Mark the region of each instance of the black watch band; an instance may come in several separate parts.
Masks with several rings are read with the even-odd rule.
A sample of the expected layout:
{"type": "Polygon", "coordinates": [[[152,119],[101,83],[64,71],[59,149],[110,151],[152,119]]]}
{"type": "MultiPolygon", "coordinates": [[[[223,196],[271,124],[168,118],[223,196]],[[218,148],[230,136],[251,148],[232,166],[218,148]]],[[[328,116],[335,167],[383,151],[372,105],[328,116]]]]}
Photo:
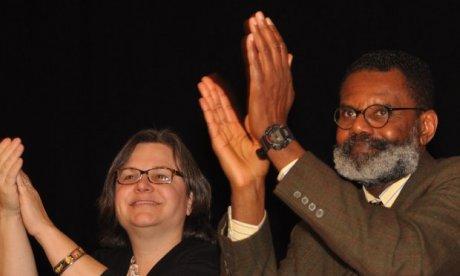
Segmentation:
{"type": "Polygon", "coordinates": [[[262,147],[256,150],[257,156],[261,159],[267,159],[267,154],[270,149],[279,150],[286,148],[288,144],[294,140],[294,136],[288,127],[279,124],[275,124],[268,127],[265,131],[263,135],[260,140],[262,147]]]}

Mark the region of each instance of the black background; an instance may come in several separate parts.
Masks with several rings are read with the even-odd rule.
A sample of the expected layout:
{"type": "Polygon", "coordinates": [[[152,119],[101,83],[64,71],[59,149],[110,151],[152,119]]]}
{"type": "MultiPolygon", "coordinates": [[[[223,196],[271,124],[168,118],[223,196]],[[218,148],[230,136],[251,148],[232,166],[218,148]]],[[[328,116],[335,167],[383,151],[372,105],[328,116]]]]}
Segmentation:
{"type": "MultiPolygon", "coordinates": [[[[384,48],[405,50],[424,59],[431,65],[435,80],[437,109],[440,119],[438,131],[429,149],[437,158],[460,154],[458,122],[460,118],[458,88],[460,54],[458,17],[460,11],[453,1],[422,2],[418,1],[345,1],[334,3],[330,1],[237,1],[202,2],[198,1],[63,1],[8,2],[7,8],[0,11],[7,27],[2,36],[0,111],[0,136],[21,137],[25,145],[25,167],[42,197],[50,216],[58,227],[89,252],[97,246],[97,212],[95,204],[110,163],[124,142],[137,131],[144,128],[170,128],[178,132],[189,147],[213,187],[213,221],[214,225],[226,210],[229,200],[228,184],[211,149],[207,132],[198,103],[197,83],[203,74],[216,73],[228,82],[236,109],[244,116],[246,82],[240,44],[243,34],[243,22],[258,9],[264,11],[277,25],[294,57],[293,70],[296,92],[296,101],[290,116],[290,126],[296,136],[305,147],[330,164],[335,128],[331,114],[337,103],[337,91],[345,67],[365,51],[384,48]]],[[[291,227],[298,219],[286,206],[270,194],[266,199],[278,256],[283,256],[291,227]]],[[[42,276],[50,273],[49,266],[40,248],[33,243],[42,276]]],[[[267,182],[269,193],[274,189],[276,172],[272,171],[267,182]]]]}

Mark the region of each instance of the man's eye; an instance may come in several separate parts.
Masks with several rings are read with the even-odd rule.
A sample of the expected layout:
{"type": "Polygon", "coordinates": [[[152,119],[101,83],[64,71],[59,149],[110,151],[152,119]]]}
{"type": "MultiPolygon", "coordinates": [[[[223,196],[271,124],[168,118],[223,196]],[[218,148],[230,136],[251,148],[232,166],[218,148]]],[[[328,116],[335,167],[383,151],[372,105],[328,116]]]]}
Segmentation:
{"type": "Polygon", "coordinates": [[[375,113],[374,112],[375,116],[382,117],[386,117],[388,114],[388,110],[384,108],[380,108],[382,109],[378,109],[375,113]]]}
{"type": "Polygon", "coordinates": [[[346,109],[342,111],[342,116],[346,118],[352,118],[356,116],[356,112],[354,110],[350,109],[346,109]]]}

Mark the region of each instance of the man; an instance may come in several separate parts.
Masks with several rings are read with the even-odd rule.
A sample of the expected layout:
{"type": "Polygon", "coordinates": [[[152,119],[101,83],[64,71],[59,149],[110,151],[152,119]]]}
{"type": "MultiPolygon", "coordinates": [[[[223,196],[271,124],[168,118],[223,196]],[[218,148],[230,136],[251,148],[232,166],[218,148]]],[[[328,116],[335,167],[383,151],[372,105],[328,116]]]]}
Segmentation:
{"type": "Polygon", "coordinates": [[[205,115],[213,147],[230,182],[232,191],[231,206],[219,229],[224,272],[233,275],[336,275],[341,274],[402,275],[456,275],[460,273],[460,196],[460,158],[456,157],[443,160],[434,160],[426,150],[426,146],[435,134],[438,121],[432,102],[432,81],[428,66],[418,58],[396,51],[377,51],[364,55],[351,65],[346,74],[340,90],[340,104],[334,115],[337,128],[334,158],[336,172],[324,164],[295,140],[286,125],[288,115],[294,96],[290,71],[290,58],[283,41],[270,19],[259,12],[249,20],[250,33],[245,41],[249,75],[249,105],[244,129],[239,123],[222,89],[208,76],[198,85],[202,96],[200,103],[205,115]],[[275,194],[303,219],[293,230],[286,258],[277,267],[268,222],[264,209],[264,180],[267,170],[267,162],[256,158],[255,150],[261,159],[267,158],[280,171],[275,194]],[[347,181],[359,183],[364,187],[360,190],[347,181]]]}

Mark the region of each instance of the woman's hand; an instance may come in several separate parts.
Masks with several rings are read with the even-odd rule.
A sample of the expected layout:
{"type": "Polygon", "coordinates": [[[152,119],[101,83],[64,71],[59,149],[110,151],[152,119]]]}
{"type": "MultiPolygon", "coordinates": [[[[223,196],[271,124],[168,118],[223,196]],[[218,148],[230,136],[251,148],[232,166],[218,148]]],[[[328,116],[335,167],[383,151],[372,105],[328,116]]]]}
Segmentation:
{"type": "Polygon", "coordinates": [[[28,176],[22,171],[17,175],[17,181],[19,193],[20,210],[24,225],[26,229],[29,234],[35,237],[46,230],[50,227],[54,227],[53,223],[49,218],[44,207],[40,197],[38,193],[32,184],[28,176]]]}
{"type": "Polygon", "coordinates": [[[202,77],[202,81],[198,84],[198,88],[202,96],[199,101],[206,121],[213,148],[226,175],[230,182],[232,190],[232,214],[233,218],[247,223],[258,224],[264,215],[264,199],[265,193],[264,182],[269,166],[269,162],[260,160],[256,155],[256,151],[260,146],[259,142],[255,139],[251,137],[239,121],[231,104],[221,87],[210,77],[202,77]]]}
{"type": "Polygon", "coordinates": [[[24,148],[19,138],[12,139],[6,138],[0,142],[0,214],[11,216],[20,215],[20,209],[18,191],[16,183],[16,178],[22,166],[23,162],[21,156],[23,152],[24,148]]]}

